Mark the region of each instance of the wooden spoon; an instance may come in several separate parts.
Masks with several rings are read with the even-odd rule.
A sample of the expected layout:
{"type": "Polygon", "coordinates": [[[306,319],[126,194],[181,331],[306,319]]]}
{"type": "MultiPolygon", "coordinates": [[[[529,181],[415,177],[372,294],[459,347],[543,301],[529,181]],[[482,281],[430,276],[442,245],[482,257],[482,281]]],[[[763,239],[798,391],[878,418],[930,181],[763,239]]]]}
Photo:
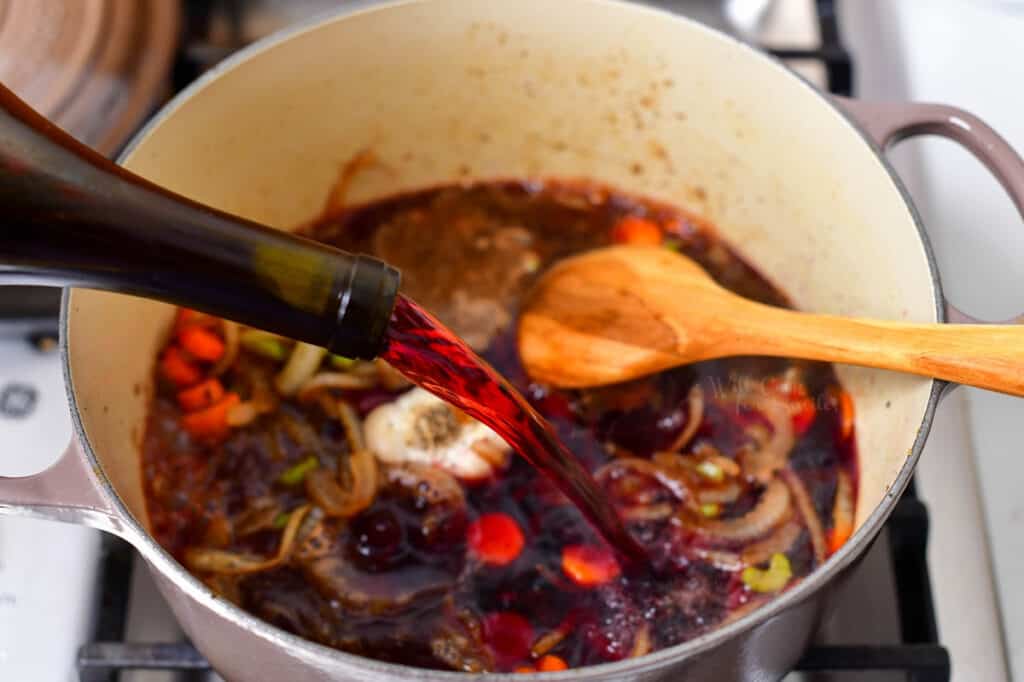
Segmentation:
{"type": "Polygon", "coordinates": [[[524,302],[517,338],[521,357],[530,376],[561,387],[578,388],[625,381],[682,364],[727,356],[754,355],[803,358],[889,369],[966,384],[1016,395],[1024,395],[1024,325],[981,325],[917,324],[849,318],[792,311],[750,301],[720,287],[691,259],[662,247],[614,246],[593,251],[562,261],[545,273],[524,302]]]}

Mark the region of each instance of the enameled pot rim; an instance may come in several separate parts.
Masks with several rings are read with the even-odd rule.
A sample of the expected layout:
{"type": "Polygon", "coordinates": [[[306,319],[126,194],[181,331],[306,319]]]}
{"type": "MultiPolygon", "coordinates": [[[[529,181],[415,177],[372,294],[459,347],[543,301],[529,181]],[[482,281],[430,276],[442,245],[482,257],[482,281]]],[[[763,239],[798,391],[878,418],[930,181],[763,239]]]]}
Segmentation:
{"type": "MultiPolygon", "coordinates": [[[[60,321],[60,347],[74,430],[90,468],[96,473],[102,493],[123,524],[123,534],[154,568],[190,597],[225,618],[237,622],[255,635],[286,648],[302,650],[307,656],[339,660],[362,668],[365,672],[405,676],[413,679],[464,680],[477,676],[471,674],[422,669],[361,657],[312,642],[277,628],[216,596],[158,544],[127,508],[108,480],[85,432],[79,412],[69,361],[68,328],[70,289],[63,290],[60,321]]],[[[933,381],[923,418],[908,456],[886,495],[850,540],[834,555],[793,588],[736,621],[681,644],[637,658],[554,673],[543,673],[545,680],[577,680],[591,675],[619,678],[651,671],[686,658],[696,657],[780,614],[814,595],[866,551],[908,483],[922,451],[946,382],[933,381]]],[[[136,134],[117,158],[122,163],[148,136],[153,129],[175,113],[179,107],[225,73],[267,49],[329,22],[340,20],[352,14],[382,7],[399,7],[431,0],[403,0],[396,2],[360,0],[345,7],[305,20],[256,42],[226,58],[176,95],[136,134]]],[[[908,192],[876,143],[838,104],[776,58],[733,37],[707,27],[691,19],[661,9],[634,5],[632,11],[660,13],[666,21],[674,21],[690,30],[711,32],[731,42],[735,48],[777,66],[781,77],[793,78],[809,89],[848,124],[872,150],[908,206],[927,258],[940,323],[945,321],[945,307],[940,278],[930,242],[908,192]]],[[[487,679],[532,679],[521,674],[487,674],[487,679]]],[[[624,4],[623,0],[587,0],[598,12],[602,5],[624,4]]]]}

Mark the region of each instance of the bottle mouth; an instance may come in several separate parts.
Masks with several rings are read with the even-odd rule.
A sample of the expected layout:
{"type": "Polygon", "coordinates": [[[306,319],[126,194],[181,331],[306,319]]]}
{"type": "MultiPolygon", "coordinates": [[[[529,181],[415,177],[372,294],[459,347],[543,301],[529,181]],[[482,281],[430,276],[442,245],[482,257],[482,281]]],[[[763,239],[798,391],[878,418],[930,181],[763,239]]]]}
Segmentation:
{"type": "Polygon", "coordinates": [[[400,271],[380,260],[360,253],[349,271],[348,281],[342,287],[338,295],[338,310],[334,332],[327,348],[333,353],[347,357],[369,360],[375,358],[384,350],[387,331],[401,281],[400,271]]]}

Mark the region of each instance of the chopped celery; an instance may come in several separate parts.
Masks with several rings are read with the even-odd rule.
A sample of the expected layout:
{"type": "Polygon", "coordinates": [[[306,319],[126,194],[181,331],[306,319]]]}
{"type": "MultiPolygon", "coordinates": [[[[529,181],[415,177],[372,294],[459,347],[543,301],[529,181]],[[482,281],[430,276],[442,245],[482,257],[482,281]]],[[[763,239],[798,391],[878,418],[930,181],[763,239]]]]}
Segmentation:
{"type": "Polygon", "coordinates": [[[333,354],[329,356],[329,360],[332,367],[344,371],[352,368],[355,364],[356,360],[342,356],[333,354]]]}
{"type": "Polygon", "coordinates": [[[709,503],[700,505],[700,512],[704,517],[711,518],[715,518],[719,516],[721,512],[720,504],[715,503],[709,503]]]}
{"type": "Polygon", "coordinates": [[[792,576],[792,569],[788,558],[784,554],[776,553],[771,556],[769,567],[765,570],[754,567],[748,567],[742,572],[741,579],[746,586],[753,591],[761,593],[778,592],[788,583],[792,576]]]}
{"type": "Polygon", "coordinates": [[[278,480],[285,485],[297,485],[303,482],[306,475],[320,466],[319,460],[316,456],[310,455],[310,456],[286,470],[280,475],[278,480]]]}
{"type": "Polygon", "coordinates": [[[257,330],[247,330],[239,336],[239,343],[246,350],[277,361],[283,361],[287,356],[288,348],[284,341],[275,335],[257,330]]]}
{"type": "Polygon", "coordinates": [[[699,475],[708,480],[715,483],[721,483],[724,479],[724,472],[720,466],[710,461],[706,460],[696,464],[696,470],[699,475]]]}
{"type": "Polygon", "coordinates": [[[283,529],[287,524],[291,515],[291,512],[282,512],[275,516],[272,522],[272,527],[275,529],[283,529]]]}

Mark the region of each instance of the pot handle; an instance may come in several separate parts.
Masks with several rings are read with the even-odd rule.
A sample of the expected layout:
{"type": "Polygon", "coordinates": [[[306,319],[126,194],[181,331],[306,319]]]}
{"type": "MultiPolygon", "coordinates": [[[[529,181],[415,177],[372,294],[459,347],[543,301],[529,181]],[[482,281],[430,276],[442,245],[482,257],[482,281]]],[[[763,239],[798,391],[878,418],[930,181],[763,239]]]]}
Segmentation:
{"type": "MultiPolygon", "coordinates": [[[[895,143],[908,138],[925,135],[935,135],[955,141],[973,154],[997,179],[1009,195],[1020,213],[1024,218],[1024,160],[1003,137],[976,116],[959,108],[941,104],[870,102],[834,96],[837,103],[884,152],[895,143]]],[[[968,315],[946,301],[945,308],[947,320],[952,323],[969,324],[985,324],[968,315]]],[[[1024,323],[1024,314],[1000,323],[1005,324],[1024,323]]]]}
{"type": "Polygon", "coordinates": [[[0,515],[22,516],[85,525],[119,535],[125,535],[125,526],[110,500],[103,495],[99,478],[88,464],[77,438],[72,438],[70,445],[55,463],[47,469],[34,475],[14,478],[0,476],[0,515]]]}

